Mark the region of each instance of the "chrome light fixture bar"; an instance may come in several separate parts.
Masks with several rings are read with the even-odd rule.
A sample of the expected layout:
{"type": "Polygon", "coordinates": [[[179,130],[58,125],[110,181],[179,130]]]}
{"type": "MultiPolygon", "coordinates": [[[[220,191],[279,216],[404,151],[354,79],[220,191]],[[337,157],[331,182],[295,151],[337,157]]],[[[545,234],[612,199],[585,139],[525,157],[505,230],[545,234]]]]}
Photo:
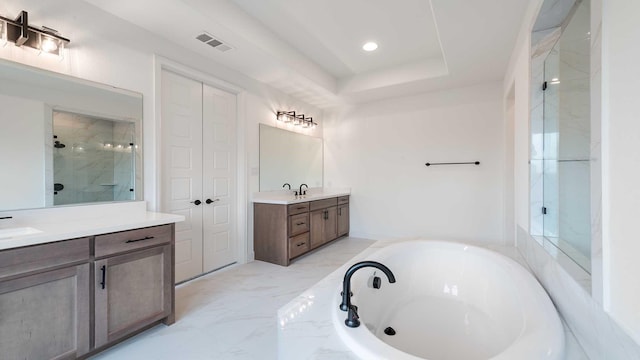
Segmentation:
{"type": "Polygon", "coordinates": [[[4,42],[13,42],[17,46],[27,46],[39,50],[43,52],[61,55],[66,44],[70,43],[70,40],[59,35],[56,30],[46,27],[37,28],[29,25],[28,18],[28,13],[23,10],[15,20],[0,16],[0,34],[4,42]]]}
{"type": "Polygon", "coordinates": [[[277,111],[276,120],[286,123],[292,123],[297,126],[300,126],[304,128],[315,128],[318,124],[314,122],[312,117],[307,117],[303,114],[298,114],[294,111],[277,111]]]}

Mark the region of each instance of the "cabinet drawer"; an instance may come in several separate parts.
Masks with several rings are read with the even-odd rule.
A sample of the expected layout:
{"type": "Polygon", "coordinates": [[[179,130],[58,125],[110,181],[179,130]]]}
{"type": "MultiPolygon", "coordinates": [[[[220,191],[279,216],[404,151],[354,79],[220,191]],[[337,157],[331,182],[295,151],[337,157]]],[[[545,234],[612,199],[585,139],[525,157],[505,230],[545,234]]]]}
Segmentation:
{"type": "Polygon", "coordinates": [[[309,210],[309,202],[303,202],[305,203],[300,203],[288,205],[288,213],[289,215],[293,215],[302,213],[310,211],[309,210]]]}
{"type": "Polygon", "coordinates": [[[82,238],[78,239],[68,240],[52,243],[0,251],[0,280],[17,275],[60,266],[66,264],[77,263],[89,260],[90,252],[89,238],[82,238]]]}
{"type": "Polygon", "coordinates": [[[349,203],[349,196],[347,195],[348,196],[344,196],[338,197],[338,203],[339,205],[349,203]]]}
{"type": "Polygon", "coordinates": [[[294,237],[289,238],[289,258],[291,259],[303,254],[309,250],[309,233],[307,232],[294,237]]]}
{"type": "Polygon", "coordinates": [[[337,205],[337,198],[329,198],[331,199],[326,199],[314,201],[310,202],[310,211],[314,211],[314,210],[326,208],[337,205]]]}
{"type": "Polygon", "coordinates": [[[289,217],[289,235],[292,236],[305,232],[309,230],[309,213],[302,213],[304,214],[293,215],[289,217]]]}
{"type": "Polygon", "coordinates": [[[152,227],[101,235],[95,237],[95,257],[98,258],[137,249],[171,242],[172,234],[171,229],[171,225],[161,225],[163,226],[152,227]]]}

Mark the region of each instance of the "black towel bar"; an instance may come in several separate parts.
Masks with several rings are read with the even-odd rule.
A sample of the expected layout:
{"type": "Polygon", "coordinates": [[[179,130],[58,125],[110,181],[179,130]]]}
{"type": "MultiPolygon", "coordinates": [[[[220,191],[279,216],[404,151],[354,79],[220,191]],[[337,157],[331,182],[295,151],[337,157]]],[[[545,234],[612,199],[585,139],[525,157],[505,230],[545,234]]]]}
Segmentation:
{"type": "Polygon", "coordinates": [[[474,161],[476,162],[459,162],[441,163],[428,163],[428,161],[425,165],[427,166],[444,165],[480,165],[480,162],[478,161],[474,161]]]}

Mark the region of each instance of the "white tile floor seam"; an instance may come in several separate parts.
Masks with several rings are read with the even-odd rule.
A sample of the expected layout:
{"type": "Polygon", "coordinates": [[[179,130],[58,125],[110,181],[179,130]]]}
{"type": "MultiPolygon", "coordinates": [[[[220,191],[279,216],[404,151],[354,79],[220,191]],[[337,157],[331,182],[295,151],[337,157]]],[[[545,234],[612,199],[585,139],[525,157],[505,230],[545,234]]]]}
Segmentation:
{"type": "Polygon", "coordinates": [[[209,359],[277,359],[277,310],[298,295],[375,242],[370,240],[351,238],[343,238],[297,260],[287,267],[256,261],[246,264],[229,267],[178,286],[176,290],[176,323],[170,326],[159,325],[93,357],[92,359],[110,360],[131,359],[186,359],[190,360],[209,359]]]}

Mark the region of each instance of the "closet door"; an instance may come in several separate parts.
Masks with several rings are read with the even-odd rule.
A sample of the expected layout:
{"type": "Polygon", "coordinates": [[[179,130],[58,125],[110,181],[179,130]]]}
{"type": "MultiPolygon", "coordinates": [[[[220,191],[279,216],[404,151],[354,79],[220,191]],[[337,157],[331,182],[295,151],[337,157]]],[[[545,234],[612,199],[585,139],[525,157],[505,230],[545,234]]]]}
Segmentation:
{"type": "Polygon", "coordinates": [[[176,283],[200,275],[203,271],[203,239],[202,224],[204,203],[196,205],[196,200],[203,202],[202,174],[203,153],[202,107],[202,83],[162,70],[162,129],[162,165],[161,211],[185,216],[186,220],[176,224],[175,265],[176,283]]]}
{"type": "Polygon", "coordinates": [[[203,174],[203,228],[204,232],[203,249],[203,264],[204,272],[214,270],[237,261],[236,204],[236,123],[237,100],[235,95],[209,86],[205,84],[203,88],[203,147],[204,151],[203,174]]]}

